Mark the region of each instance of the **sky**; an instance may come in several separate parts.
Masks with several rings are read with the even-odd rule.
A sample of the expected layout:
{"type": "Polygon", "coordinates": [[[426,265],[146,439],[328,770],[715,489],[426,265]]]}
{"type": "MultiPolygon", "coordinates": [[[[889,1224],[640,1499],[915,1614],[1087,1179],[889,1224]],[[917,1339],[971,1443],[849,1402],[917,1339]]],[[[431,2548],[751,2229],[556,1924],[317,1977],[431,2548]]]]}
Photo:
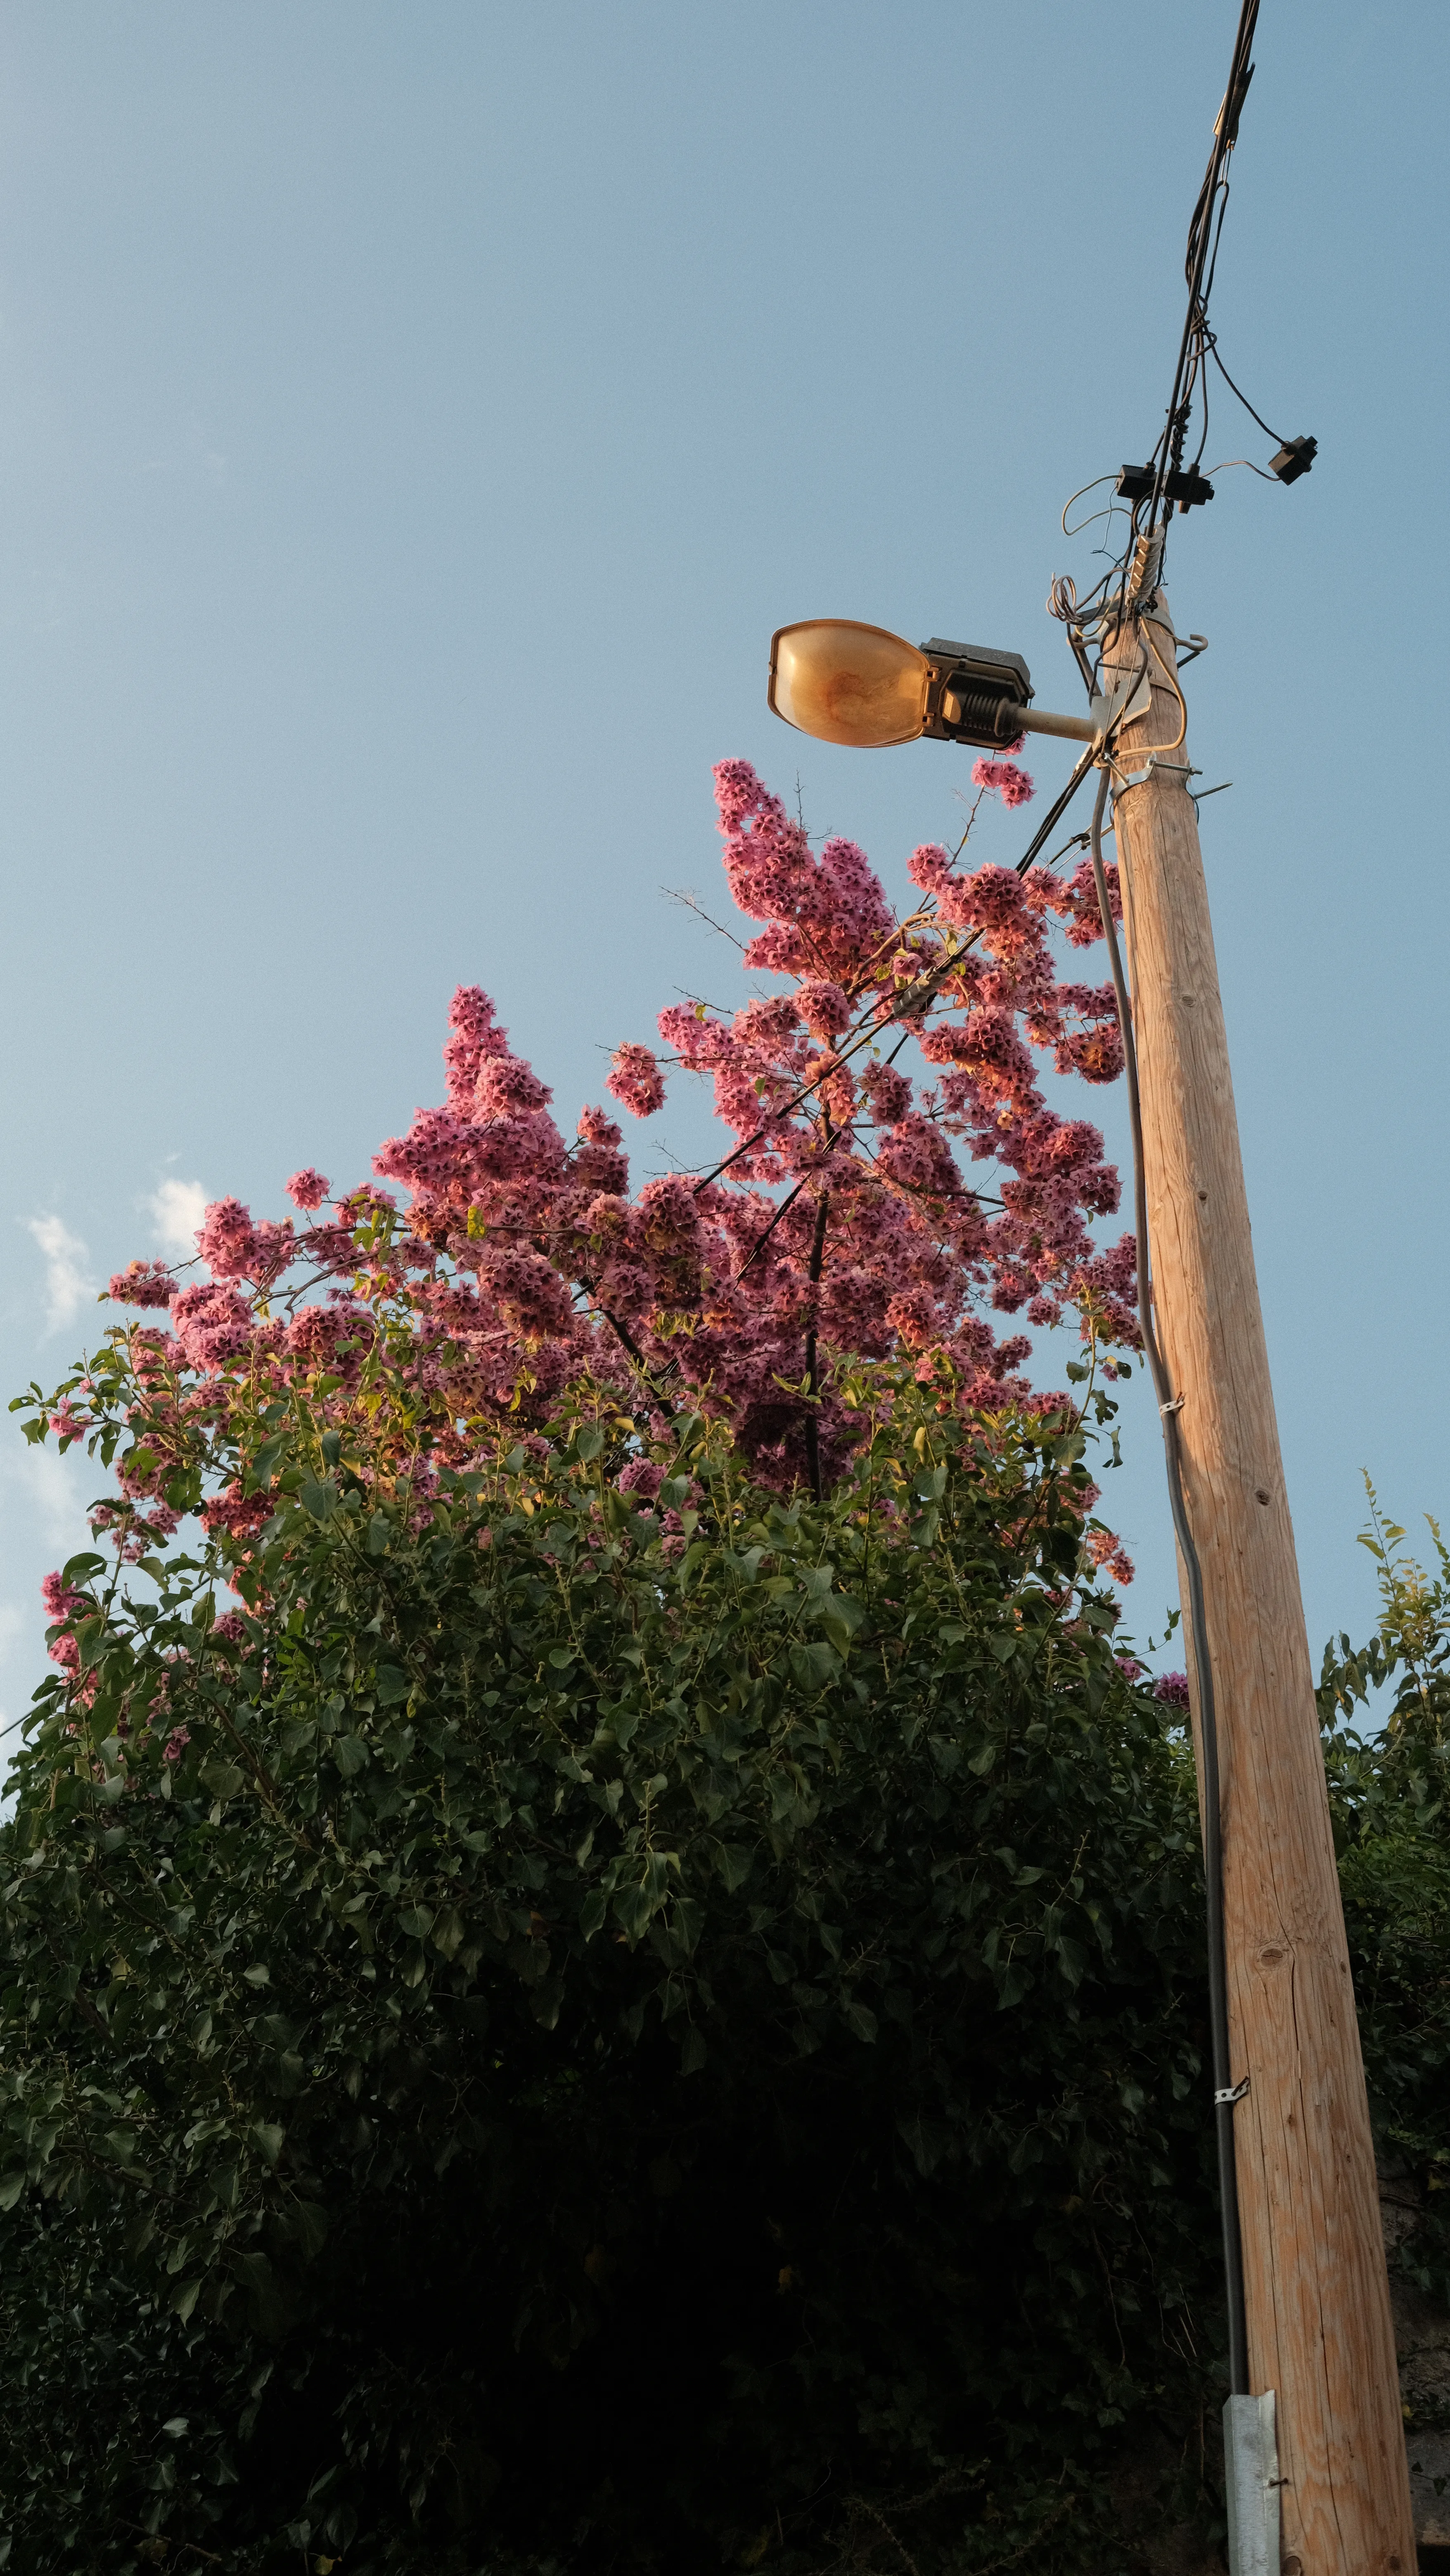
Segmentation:
{"type": "MultiPolygon", "coordinates": [[[[790,734],[764,704],[770,632],[827,612],[1024,653],[1042,705],[1076,708],[1081,685],[1043,599],[1056,572],[1092,581],[1101,526],[1067,539],[1059,515],[1076,488],[1148,453],[1160,428],[1183,316],[1182,247],[1233,45],[1233,0],[1144,14],[1127,0],[929,7],[920,0],[556,0],[547,10],[478,0],[4,0],[0,8],[0,844],[4,874],[0,1355],[5,1392],[55,1382],[108,1322],[95,1288],[128,1257],[187,1251],[202,1204],[227,1192],[280,1216],[284,1176],[312,1162],[345,1186],[442,1086],[439,1053],[452,988],[482,981],[570,1127],[621,1038],[644,1038],[680,991],[742,999],[733,953],[665,890],[724,911],[709,769],[744,755],[822,831],[857,838],[903,903],[911,848],[959,833],[970,755],[936,743],[861,755],[790,734]]],[[[1442,116],[1450,18],[1441,6],[1264,0],[1212,312],[1227,366],[1277,432],[1320,440],[1314,472],[1287,491],[1235,470],[1171,537],[1167,584],[1178,625],[1211,638],[1189,681],[1191,754],[1215,796],[1202,820],[1255,1239],[1312,1647],[1373,1622],[1362,1471],[1401,1521],[1450,1508],[1439,1288],[1446,1266],[1445,544],[1442,116]]],[[[44,1668],[39,1577],[83,1541],[94,1468],[30,1449],[0,1411],[0,1723],[14,1724],[44,1668]]],[[[1129,1622],[1160,1637],[1174,1582],[1156,1419],[1135,1379],[1103,1507],[1139,1565],[1129,1622]]],[[[662,1117],[630,1133],[637,1177],[709,1150],[705,1106],[679,1087],[662,1117]]],[[[1204,459],[1267,458],[1272,443],[1220,393],[1204,459]]],[[[1010,864],[1033,817],[994,813],[973,847],[1010,864]]],[[[1076,1101],[1127,1158],[1122,1086],[1076,1101]]],[[[1067,777],[1068,746],[1035,743],[1039,804],[1067,777]]]]}

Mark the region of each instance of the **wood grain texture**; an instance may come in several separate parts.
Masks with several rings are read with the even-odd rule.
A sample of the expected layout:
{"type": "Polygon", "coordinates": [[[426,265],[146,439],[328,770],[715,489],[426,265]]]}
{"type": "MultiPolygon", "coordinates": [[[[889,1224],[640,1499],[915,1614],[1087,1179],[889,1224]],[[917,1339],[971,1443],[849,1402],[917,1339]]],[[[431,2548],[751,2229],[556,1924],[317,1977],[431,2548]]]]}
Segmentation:
{"type": "MultiPolygon", "coordinates": [[[[1119,795],[1116,810],[1141,1085],[1155,1314],[1179,1412],[1188,1510],[1202,1561],[1220,1738],[1232,2079],[1252,2082],[1235,2115],[1252,2389],[1277,2391],[1284,2554],[1290,2576],[1412,2576],[1416,2564],[1404,2439],[1370,2129],[1300,1590],[1256,1279],[1223,1015],[1195,814],[1183,777],[1164,767],[1119,795]]],[[[1166,671],[1154,664],[1152,711],[1123,734],[1120,767],[1141,771],[1148,745],[1171,746],[1184,718],[1166,671]]],[[[1138,668],[1142,643],[1125,632],[1107,657],[1110,674],[1138,668]]],[[[1171,671],[1172,628],[1160,593],[1150,634],[1171,671]]],[[[1183,746],[1162,750],[1163,763],[1188,761],[1183,746]]]]}

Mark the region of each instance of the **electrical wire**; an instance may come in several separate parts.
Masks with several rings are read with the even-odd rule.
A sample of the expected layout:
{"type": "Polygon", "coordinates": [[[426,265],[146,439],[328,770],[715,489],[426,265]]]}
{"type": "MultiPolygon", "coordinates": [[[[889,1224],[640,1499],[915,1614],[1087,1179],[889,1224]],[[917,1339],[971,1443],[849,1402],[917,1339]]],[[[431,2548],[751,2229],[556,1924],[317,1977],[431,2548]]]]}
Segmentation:
{"type": "MultiPolygon", "coordinates": [[[[1189,1626],[1196,1677],[1203,1786],[1209,2012],[1222,2237],[1229,2334],[1230,2389],[1233,2395],[1249,2394],[1246,2307],[1237,2185],[1224,1928],[1221,1793],[1216,1705],[1201,1568],[1186,1505],[1176,1398],[1156,1334],[1151,1283],[1142,1118],[1131,1004],[1108,890],[1102,851],[1102,824],[1110,786],[1110,771],[1103,767],[1090,832],[1095,888],[1106,937],[1123,1047],[1132,1143],[1138,1300],[1144,1348],[1162,1422],[1170,1508],[1188,1595],[1189,1626]]],[[[1120,879],[1125,874],[1119,841],[1120,879]]]]}
{"type": "Polygon", "coordinates": [[[1213,150],[1190,224],[1185,270],[1190,292],[1165,426],[1155,451],[1155,478],[1143,533],[1152,536],[1160,522],[1168,475],[1181,466],[1194,381],[1204,368],[1208,292],[1226,210],[1228,163],[1237,139],[1239,116],[1254,71],[1250,56],[1260,0],[1243,0],[1224,101],[1215,125],[1213,150]]]}
{"type": "Polygon", "coordinates": [[[1238,401],[1268,437],[1275,440],[1276,446],[1283,446],[1286,442],[1264,421],[1230,375],[1219,354],[1216,337],[1211,331],[1205,334],[1206,350],[1238,401]]]}

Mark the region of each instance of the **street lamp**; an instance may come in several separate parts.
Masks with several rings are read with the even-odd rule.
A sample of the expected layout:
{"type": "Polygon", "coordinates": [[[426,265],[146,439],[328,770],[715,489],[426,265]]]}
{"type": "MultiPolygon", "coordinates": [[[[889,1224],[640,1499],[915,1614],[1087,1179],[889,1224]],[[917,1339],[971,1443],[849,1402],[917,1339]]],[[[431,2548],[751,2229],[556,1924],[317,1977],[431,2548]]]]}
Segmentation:
{"type": "Polygon", "coordinates": [[[1092,743],[1127,712],[1132,686],[1108,699],[1094,694],[1087,716],[1062,715],[1035,707],[1028,665],[1019,655],[933,637],[919,648],[886,629],[852,620],[816,618],[781,628],[772,639],[767,703],[791,726],[826,742],[857,748],[886,747],[924,737],[1002,749],[1029,732],[1092,743]]]}

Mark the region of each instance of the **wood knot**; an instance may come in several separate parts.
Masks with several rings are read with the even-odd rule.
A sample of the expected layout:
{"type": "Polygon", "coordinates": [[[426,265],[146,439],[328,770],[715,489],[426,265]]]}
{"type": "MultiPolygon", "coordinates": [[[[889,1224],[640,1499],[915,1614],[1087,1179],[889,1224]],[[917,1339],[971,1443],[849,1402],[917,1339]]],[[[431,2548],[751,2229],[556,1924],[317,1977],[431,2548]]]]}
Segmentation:
{"type": "Polygon", "coordinates": [[[1267,1489],[1255,1489],[1255,1499],[1261,1506],[1268,1506],[1272,1497],[1267,1489]]]}
{"type": "Polygon", "coordinates": [[[1281,2562],[1281,2576],[1302,2576],[1302,2561],[1298,2555],[1291,2555],[1284,2558],[1281,2562]]]}
{"type": "Polygon", "coordinates": [[[1286,1955],[1284,1948],[1267,1946],[1260,1949],[1257,1955],[1259,1963],[1266,1966],[1278,1964],[1286,1955]]]}
{"type": "Polygon", "coordinates": [[[1207,1203],[1208,1193],[1205,1191],[1200,1191],[1197,1193],[1200,1203],[1207,1203]]]}

